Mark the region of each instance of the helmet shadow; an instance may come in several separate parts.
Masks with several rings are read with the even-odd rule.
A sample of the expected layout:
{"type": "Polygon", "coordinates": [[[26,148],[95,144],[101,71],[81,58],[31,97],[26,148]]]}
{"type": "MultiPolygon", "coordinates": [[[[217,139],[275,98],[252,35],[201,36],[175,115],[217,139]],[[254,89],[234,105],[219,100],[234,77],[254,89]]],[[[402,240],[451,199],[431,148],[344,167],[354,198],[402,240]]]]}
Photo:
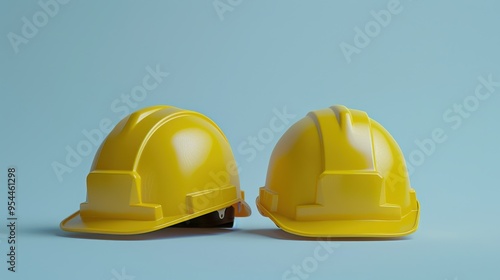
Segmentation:
{"type": "Polygon", "coordinates": [[[349,242],[366,242],[373,241],[377,242],[386,241],[398,241],[411,240],[412,238],[408,236],[396,237],[307,237],[295,235],[286,232],[278,228],[273,229],[257,229],[241,231],[237,232],[240,234],[249,234],[262,236],[271,238],[275,239],[297,241],[326,241],[349,242]]]}
{"type": "Polygon", "coordinates": [[[24,230],[24,233],[36,235],[48,235],[76,239],[119,241],[136,241],[159,240],[164,239],[187,238],[202,237],[217,236],[237,231],[237,229],[227,228],[183,228],[179,227],[175,228],[171,227],[158,230],[153,232],[133,235],[117,235],[99,234],[83,233],[67,232],[62,230],[58,227],[51,227],[47,228],[33,228],[24,230]]]}

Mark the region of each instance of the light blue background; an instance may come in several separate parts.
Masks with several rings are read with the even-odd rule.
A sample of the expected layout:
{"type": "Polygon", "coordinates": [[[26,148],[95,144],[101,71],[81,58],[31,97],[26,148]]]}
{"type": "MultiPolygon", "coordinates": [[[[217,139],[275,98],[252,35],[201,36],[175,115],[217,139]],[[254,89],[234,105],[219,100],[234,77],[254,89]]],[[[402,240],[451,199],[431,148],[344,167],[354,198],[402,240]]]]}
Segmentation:
{"type": "Polygon", "coordinates": [[[252,160],[237,147],[270,125],[274,108],[297,115],[287,127],[310,111],[338,103],[363,110],[386,127],[396,139],[407,157],[418,148],[414,141],[430,137],[433,129],[442,128],[447,137],[412,173],[411,181],[422,207],[420,229],[408,238],[388,241],[360,240],[337,240],[338,247],[308,275],[310,279],[499,279],[500,221],[498,172],[500,87],[454,129],[442,114],[473,95],[480,75],[500,82],[500,1],[401,1],[402,9],[348,64],[339,46],[342,41],[354,45],[355,27],[363,28],[373,18],[369,11],[385,9],[389,1],[243,1],[219,18],[211,1],[73,1],[60,7],[59,12],[15,53],[7,36],[10,31],[21,35],[22,17],[30,18],[42,8],[35,2],[2,1],[0,5],[0,90],[1,95],[0,144],[0,279],[118,279],[114,273],[124,271],[137,279],[281,279],[285,272],[313,255],[318,242],[285,234],[257,212],[254,203],[258,188],[264,184],[270,153],[284,130],[276,133],[272,141],[252,160]],[[235,230],[165,230],[134,238],[101,239],[64,233],[57,227],[61,220],[78,209],[79,203],[85,200],[85,179],[96,148],[60,182],[50,165],[55,161],[64,163],[67,145],[74,148],[84,137],[81,131],[95,129],[103,118],[110,118],[114,125],[121,117],[110,109],[110,103],[140,84],[148,66],[157,66],[171,74],[136,107],[167,104],[202,112],[218,123],[229,138],[241,169],[241,184],[254,211],[250,218],[238,219],[235,230]],[[6,262],[6,168],[11,165],[18,167],[18,273],[8,273],[6,262]]]}

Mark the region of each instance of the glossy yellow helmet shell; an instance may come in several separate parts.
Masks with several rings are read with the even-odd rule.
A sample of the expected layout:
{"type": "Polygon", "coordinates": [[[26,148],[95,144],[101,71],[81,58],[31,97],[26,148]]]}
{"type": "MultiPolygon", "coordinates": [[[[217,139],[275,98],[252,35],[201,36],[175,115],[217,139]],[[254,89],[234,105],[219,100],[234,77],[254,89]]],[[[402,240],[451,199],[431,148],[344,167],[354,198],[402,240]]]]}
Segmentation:
{"type": "Polygon", "coordinates": [[[90,172],[87,177],[87,201],[81,204],[79,210],[61,223],[61,228],[68,231],[113,234],[133,234],[144,233],[181,223],[200,216],[233,206],[235,216],[249,216],[251,211],[249,207],[244,201],[244,193],[240,190],[238,173],[231,148],[224,134],[214,122],[202,114],[167,106],[155,106],[140,110],[130,115],[117,124],[98,150],[90,172]]]}
{"type": "Polygon", "coordinates": [[[379,237],[402,236],[413,232],[418,228],[419,206],[415,191],[411,188],[403,155],[397,143],[387,131],[377,122],[369,118],[365,112],[349,109],[343,106],[334,106],[329,108],[312,112],[292,126],[278,142],[272,154],[268,170],[266,185],[261,187],[256,203],[261,214],[270,218],[282,229],[296,235],[316,237],[379,237]]]}

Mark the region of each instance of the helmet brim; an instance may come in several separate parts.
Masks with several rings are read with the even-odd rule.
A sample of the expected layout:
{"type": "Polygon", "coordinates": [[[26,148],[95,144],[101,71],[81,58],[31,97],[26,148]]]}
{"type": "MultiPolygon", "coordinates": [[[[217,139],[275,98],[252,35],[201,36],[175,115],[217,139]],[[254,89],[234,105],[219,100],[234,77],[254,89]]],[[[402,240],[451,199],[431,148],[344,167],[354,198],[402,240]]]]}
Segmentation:
{"type": "Polygon", "coordinates": [[[247,217],[251,215],[251,207],[243,200],[242,200],[237,203],[232,205],[234,207],[235,211],[235,217],[247,217]]]}
{"type": "Polygon", "coordinates": [[[61,229],[71,232],[104,234],[127,235],[141,234],[151,232],[175,225],[204,215],[217,210],[232,206],[235,210],[235,216],[240,217],[245,217],[251,215],[251,210],[248,204],[242,200],[234,202],[206,209],[193,214],[166,217],[154,221],[138,220],[114,219],[84,218],[81,216],[80,211],[78,211],[62,221],[60,225],[61,229]]]}
{"type": "Polygon", "coordinates": [[[314,221],[298,221],[287,217],[275,212],[268,211],[264,206],[259,203],[259,197],[257,197],[256,204],[259,211],[262,215],[268,217],[279,227],[286,232],[296,235],[308,237],[389,237],[399,237],[411,234],[417,230],[419,219],[419,204],[417,200],[416,208],[398,220],[336,220],[314,221]]]}

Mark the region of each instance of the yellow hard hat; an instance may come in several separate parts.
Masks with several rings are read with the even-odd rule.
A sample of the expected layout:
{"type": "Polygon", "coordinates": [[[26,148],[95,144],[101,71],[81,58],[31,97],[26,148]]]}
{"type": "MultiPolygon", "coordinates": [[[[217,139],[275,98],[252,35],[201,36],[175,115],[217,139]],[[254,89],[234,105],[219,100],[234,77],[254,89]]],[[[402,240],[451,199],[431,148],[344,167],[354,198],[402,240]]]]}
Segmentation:
{"type": "Polygon", "coordinates": [[[112,234],[134,234],[145,233],[178,224],[206,226],[212,224],[217,227],[225,224],[232,225],[232,217],[236,216],[240,217],[249,216],[251,212],[250,207],[244,202],[244,193],[240,190],[238,172],[232,151],[226,137],[217,125],[207,117],[199,113],[168,106],[154,106],[137,111],[119,122],[104,141],[97,152],[90,172],[87,177],[87,201],[80,205],[80,210],[61,222],[61,228],[67,231],[112,234]],[[207,218],[209,222],[203,222],[203,217],[207,218]]]}
{"type": "Polygon", "coordinates": [[[407,235],[417,230],[419,217],[419,206],[414,189],[411,188],[404,158],[399,146],[393,138],[380,124],[373,120],[364,112],[337,105],[326,109],[311,112],[291,127],[281,138],[273,151],[268,170],[266,185],[261,187],[256,202],[259,212],[273,221],[282,229],[296,235],[315,237],[386,237],[407,235]]]}

